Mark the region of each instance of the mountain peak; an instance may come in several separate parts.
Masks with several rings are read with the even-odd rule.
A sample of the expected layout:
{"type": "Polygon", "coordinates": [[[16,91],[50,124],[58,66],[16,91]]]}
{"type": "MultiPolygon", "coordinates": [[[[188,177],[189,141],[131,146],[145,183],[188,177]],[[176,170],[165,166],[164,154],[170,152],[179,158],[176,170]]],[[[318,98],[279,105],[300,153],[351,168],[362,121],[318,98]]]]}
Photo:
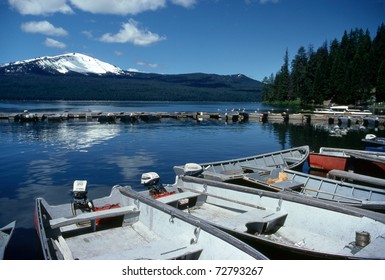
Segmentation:
{"type": "Polygon", "coordinates": [[[2,65],[2,68],[5,68],[5,72],[10,73],[15,73],[35,71],[37,70],[53,74],[64,74],[68,73],[91,74],[103,75],[104,74],[124,74],[123,70],[117,67],[92,57],[79,53],[67,53],[55,56],[46,56],[37,58],[14,62],[2,65]]]}

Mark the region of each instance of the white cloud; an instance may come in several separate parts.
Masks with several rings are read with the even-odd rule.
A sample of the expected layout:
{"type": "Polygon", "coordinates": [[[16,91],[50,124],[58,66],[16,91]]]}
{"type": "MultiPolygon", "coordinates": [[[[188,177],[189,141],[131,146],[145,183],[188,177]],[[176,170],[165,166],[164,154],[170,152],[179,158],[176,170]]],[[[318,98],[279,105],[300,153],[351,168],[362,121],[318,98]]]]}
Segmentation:
{"type": "Polygon", "coordinates": [[[97,0],[99,1],[91,0],[70,0],[71,3],[77,8],[81,10],[97,14],[115,14],[119,15],[138,14],[138,13],[150,10],[156,10],[165,7],[166,3],[166,0],[97,0]]]}
{"type": "Polygon", "coordinates": [[[144,29],[140,29],[137,22],[132,19],[131,18],[128,22],[123,24],[121,30],[116,34],[107,33],[103,35],[100,39],[100,41],[110,43],[132,43],[141,46],[145,46],[167,39],[163,36],[161,36],[144,29]]]}
{"type": "Polygon", "coordinates": [[[9,5],[13,8],[17,10],[20,14],[27,15],[43,15],[50,14],[58,12],[66,14],[74,13],[71,8],[67,3],[67,0],[8,0],[9,5]]]}
{"type": "Polygon", "coordinates": [[[91,31],[85,31],[87,30],[81,32],[81,33],[86,36],[86,37],[90,39],[93,38],[93,35],[91,31]]]}
{"type": "Polygon", "coordinates": [[[250,4],[256,3],[260,4],[273,3],[277,3],[280,1],[278,0],[245,0],[245,3],[249,5],[250,4]]]}
{"type": "Polygon", "coordinates": [[[277,3],[280,1],[278,0],[259,0],[259,3],[262,4],[269,3],[269,2],[273,3],[277,3]]]}
{"type": "MultiPolygon", "coordinates": [[[[190,7],[196,4],[198,0],[95,0],[20,0],[8,0],[9,5],[23,15],[44,15],[56,13],[60,13],[69,14],[73,13],[73,7],[83,11],[96,14],[133,15],[147,11],[154,11],[166,7],[168,1],[176,5],[182,6],[186,8],[190,7]]],[[[262,2],[271,1],[278,1],[276,0],[258,0],[262,2]]]]}
{"type": "Polygon", "coordinates": [[[173,4],[182,6],[186,8],[190,7],[196,4],[196,0],[171,0],[171,1],[173,4]]]}
{"type": "Polygon", "coordinates": [[[153,63],[148,63],[141,61],[137,61],[136,64],[142,67],[147,68],[153,68],[151,69],[159,68],[159,64],[153,63]]]}
{"type": "Polygon", "coordinates": [[[48,47],[54,48],[58,48],[62,49],[66,48],[66,45],[63,43],[56,40],[50,38],[46,38],[45,42],[43,43],[48,47]]]}
{"type": "Polygon", "coordinates": [[[21,29],[25,32],[32,33],[39,33],[52,36],[66,36],[69,34],[68,33],[65,29],[58,27],[53,26],[52,24],[47,21],[30,21],[32,22],[28,22],[21,25],[21,29]]]}

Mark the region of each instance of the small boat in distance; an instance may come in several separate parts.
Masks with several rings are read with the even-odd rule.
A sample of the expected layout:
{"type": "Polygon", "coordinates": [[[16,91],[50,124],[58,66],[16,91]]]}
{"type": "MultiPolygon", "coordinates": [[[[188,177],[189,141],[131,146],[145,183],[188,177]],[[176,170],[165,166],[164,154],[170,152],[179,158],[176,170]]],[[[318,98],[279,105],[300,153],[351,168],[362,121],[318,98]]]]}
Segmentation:
{"type": "Polygon", "coordinates": [[[320,114],[339,115],[364,115],[362,116],[373,115],[371,114],[373,113],[368,110],[362,110],[349,108],[349,106],[341,105],[337,105],[339,106],[330,106],[329,108],[325,109],[316,109],[314,112],[314,114],[320,114]]]}
{"type": "Polygon", "coordinates": [[[53,259],[70,260],[76,259],[85,260],[122,260],[159,259],[172,260],[176,259],[185,260],[244,260],[267,259],[263,254],[225,232],[221,231],[202,220],[191,216],[151,198],[145,197],[134,191],[129,187],[114,186],[109,196],[95,199],[91,201],[86,198],[86,181],[75,181],[72,202],[56,205],[51,205],[43,198],[36,198],[35,215],[35,225],[45,260],[53,259]]]}
{"type": "Polygon", "coordinates": [[[376,135],[372,134],[367,134],[364,139],[361,140],[369,147],[381,147],[385,146],[385,137],[377,137],[376,135]]]}
{"type": "Polygon", "coordinates": [[[189,176],[177,176],[176,182],[171,185],[164,185],[165,190],[172,194],[158,198],[157,200],[182,210],[195,217],[200,218],[250,244],[272,259],[306,259],[310,258],[325,259],[385,259],[385,215],[371,211],[297,195],[289,192],[278,192],[264,191],[233,184],[189,176]]]}
{"type": "Polygon", "coordinates": [[[16,225],[16,221],[13,221],[7,225],[0,228],[0,260],[4,259],[4,254],[8,244],[12,236],[16,225]]]}
{"type": "Polygon", "coordinates": [[[204,176],[214,178],[223,181],[230,181],[237,178],[242,178],[245,173],[252,173],[265,174],[277,168],[295,169],[300,168],[307,159],[310,151],[308,146],[301,146],[288,149],[241,158],[222,161],[203,163],[196,164],[194,163],[188,163],[183,166],[174,166],[174,172],[178,175],[194,175],[200,173],[204,176]]]}

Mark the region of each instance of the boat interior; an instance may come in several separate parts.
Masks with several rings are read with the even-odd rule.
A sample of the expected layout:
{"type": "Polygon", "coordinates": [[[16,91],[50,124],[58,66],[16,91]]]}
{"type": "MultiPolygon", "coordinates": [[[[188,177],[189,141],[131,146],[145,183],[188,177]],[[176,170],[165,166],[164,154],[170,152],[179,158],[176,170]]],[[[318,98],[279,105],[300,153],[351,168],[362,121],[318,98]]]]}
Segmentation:
{"type": "Polygon", "coordinates": [[[51,206],[44,200],[40,201],[48,239],[52,240],[51,250],[61,259],[100,259],[104,260],[115,259],[176,259],[191,260],[200,258],[203,248],[199,242],[195,242],[199,233],[196,228],[191,225],[185,226],[176,226],[180,221],[169,222],[169,215],[155,214],[151,217],[140,214],[149,210],[144,207],[140,210],[133,204],[128,204],[121,200],[109,200],[102,199],[93,201],[96,206],[116,205],[116,207],[99,211],[90,212],[78,209],[76,215],[73,214],[73,205],[69,204],[58,206],[51,206]],[[153,226],[154,219],[165,220],[167,230],[153,226]],[[178,233],[181,228],[185,230],[176,236],[171,233],[178,233]]]}
{"type": "Polygon", "coordinates": [[[362,217],[351,216],[346,214],[307,205],[299,207],[297,203],[287,201],[280,199],[261,196],[246,196],[241,199],[241,194],[227,190],[225,195],[221,194],[224,190],[206,185],[189,183],[185,184],[178,184],[178,194],[163,197],[159,200],[210,222],[220,228],[246,238],[251,244],[260,241],[273,243],[277,242],[286,247],[299,251],[326,252],[334,257],[343,256],[354,258],[369,258],[374,257],[385,258],[377,255],[378,248],[385,248],[385,225],[362,217]],[[370,232],[372,238],[371,242],[362,247],[356,245],[355,234],[361,231],[370,232]],[[341,226],[336,228],[336,224],[341,226]]]}

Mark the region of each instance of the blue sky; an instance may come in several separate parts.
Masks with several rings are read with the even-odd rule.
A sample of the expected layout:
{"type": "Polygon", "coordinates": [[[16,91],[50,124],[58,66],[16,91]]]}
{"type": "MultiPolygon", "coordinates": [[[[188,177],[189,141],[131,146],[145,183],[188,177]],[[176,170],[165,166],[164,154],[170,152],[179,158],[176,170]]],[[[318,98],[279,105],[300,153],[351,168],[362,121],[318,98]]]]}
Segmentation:
{"type": "Polygon", "coordinates": [[[312,44],[316,49],[326,41],[341,39],[344,31],[356,28],[368,29],[373,39],[379,26],[385,22],[385,0],[0,0],[0,35],[2,39],[0,46],[0,63],[4,63],[43,56],[49,56],[72,52],[82,53],[112,64],[125,70],[134,69],[139,71],[169,74],[175,74],[201,72],[227,75],[240,73],[258,80],[275,73],[282,67],[284,54],[287,48],[290,61],[301,46],[307,47],[312,44]]]}

